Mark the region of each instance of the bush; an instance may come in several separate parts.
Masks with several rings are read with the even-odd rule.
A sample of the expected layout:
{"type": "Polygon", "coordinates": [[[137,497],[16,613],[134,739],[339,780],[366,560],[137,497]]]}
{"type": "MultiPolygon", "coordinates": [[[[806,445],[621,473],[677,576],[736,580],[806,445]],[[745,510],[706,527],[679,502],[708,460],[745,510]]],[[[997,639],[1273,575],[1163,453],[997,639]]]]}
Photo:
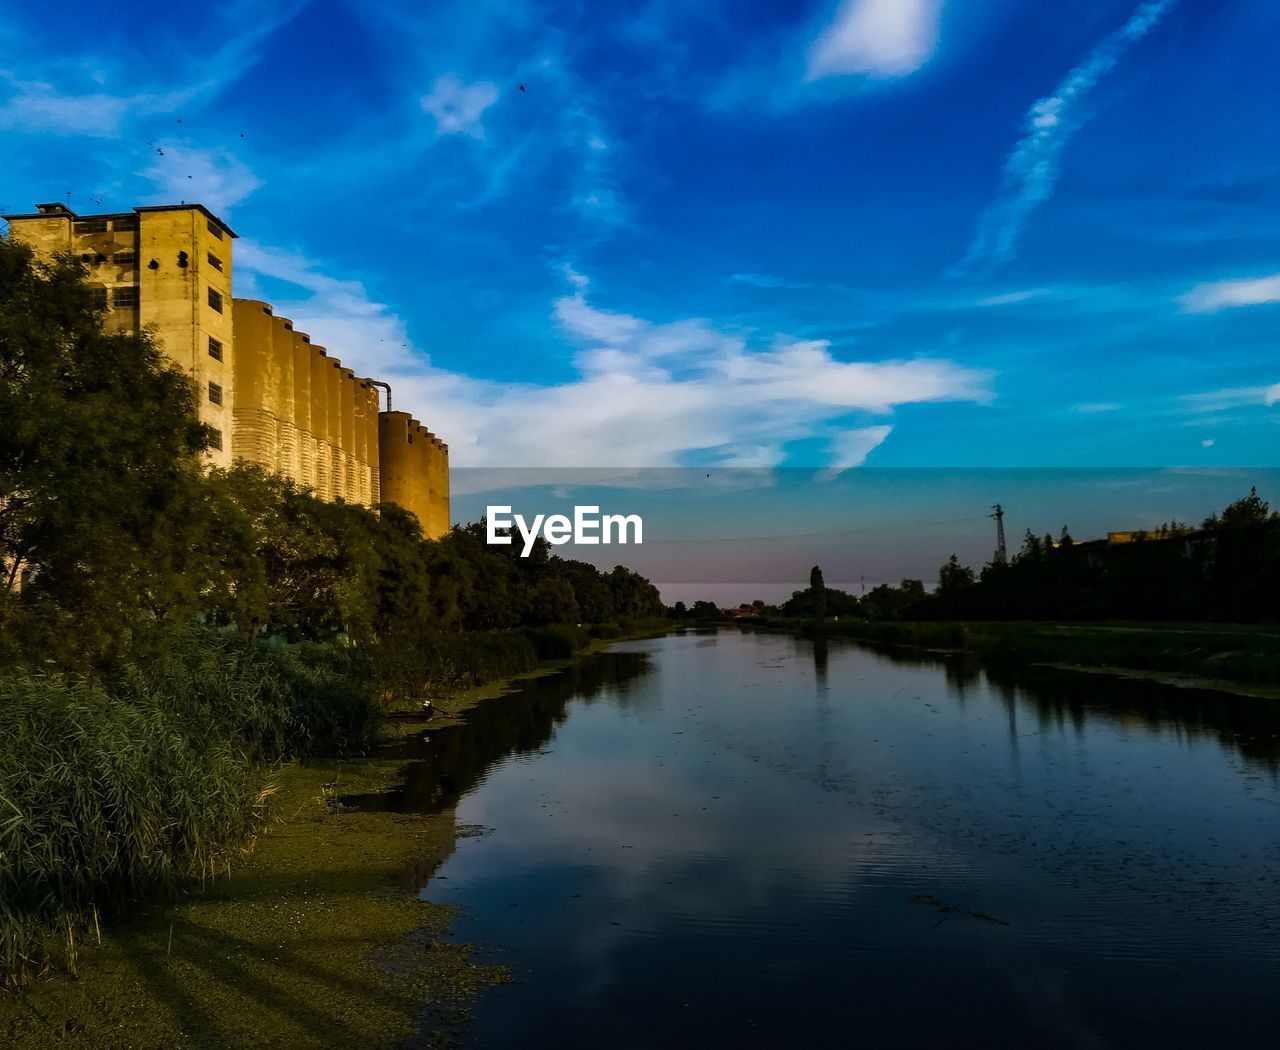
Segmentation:
{"type": "Polygon", "coordinates": [[[581,627],[565,624],[555,624],[549,626],[527,629],[525,633],[540,660],[568,659],[589,643],[589,633],[581,627]]]}
{"type": "Polygon", "coordinates": [[[369,673],[380,695],[390,704],[416,703],[420,698],[454,690],[471,688],[486,682],[526,673],[537,665],[539,656],[533,644],[523,631],[504,631],[449,633],[429,628],[421,628],[410,632],[406,631],[380,638],[369,651],[369,673]]]}
{"type": "Polygon", "coordinates": [[[381,713],[369,689],[358,685],[368,677],[354,672],[353,659],[334,644],[251,643],[229,631],[192,628],[165,655],[142,666],[128,664],[111,680],[112,692],[127,702],[177,715],[201,732],[221,733],[241,743],[249,759],[273,761],[286,758],[365,752],[377,735],[381,713]]]}
{"type": "Polygon", "coordinates": [[[74,968],[74,932],[84,927],[93,908],[118,902],[140,886],[217,874],[227,851],[251,836],[260,824],[263,796],[260,779],[235,742],[223,734],[198,733],[178,715],[121,702],[98,687],[43,678],[16,677],[0,681],[0,854],[5,860],[0,872],[0,965],[9,980],[45,967],[61,946],[74,968]]]}

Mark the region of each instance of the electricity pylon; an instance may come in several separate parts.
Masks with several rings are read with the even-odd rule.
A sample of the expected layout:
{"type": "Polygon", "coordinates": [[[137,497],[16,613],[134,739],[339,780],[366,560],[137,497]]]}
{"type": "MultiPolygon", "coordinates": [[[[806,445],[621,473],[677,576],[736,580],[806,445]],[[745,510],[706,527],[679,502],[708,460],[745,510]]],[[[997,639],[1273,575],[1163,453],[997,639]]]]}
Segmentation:
{"type": "Polygon", "coordinates": [[[1003,521],[1003,505],[997,504],[993,506],[994,513],[988,517],[996,519],[996,547],[993,562],[999,565],[1007,564],[1007,552],[1003,521]]]}

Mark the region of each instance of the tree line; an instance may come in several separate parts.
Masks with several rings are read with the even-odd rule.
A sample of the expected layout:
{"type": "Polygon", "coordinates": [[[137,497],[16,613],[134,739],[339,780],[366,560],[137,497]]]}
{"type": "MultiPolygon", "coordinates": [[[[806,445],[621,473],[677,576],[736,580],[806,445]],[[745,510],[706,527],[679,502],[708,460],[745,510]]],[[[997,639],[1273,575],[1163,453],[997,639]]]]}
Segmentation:
{"type": "Polygon", "coordinates": [[[326,502],[290,480],[244,464],[208,471],[201,462],[212,431],[197,420],[193,384],[169,363],[149,335],[107,332],[78,263],[69,257],[42,264],[24,247],[0,241],[0,663],[90,670],[163,650],[174,635],[194,623],[233,631],[248,639],[327,642],[369,652],[422,644],[433,636],[585,624],[613,624],[663,615],[656,588],[623,566],[604,573],[589,564],[555,557],[542,539],[528,559],[484,542],[484,522],[456,527],[440,541],[424,541],[415,516],[392,504],[376,509],[326,502]]]}
{"type": "MultiPolygon", "coordinates": [[[[1175,520],[1129,537],[1127,542],[1076,543],[1065,526],[1057,537],[1027,532],[1020,548],[1006,562],[994,558],[976,571],[953,555],[940,567],[936,587],[931,591],[921,579],[904,579],[897,585],[881,584],[858,596],[825,585],[821,568],[814,565],[808,586],[777,606],[758,600],[737,610],[741,615],[807,621],[848,618],[869,621],[994,620],[1093,620],[1272,621],[1280,618],[1280,517],[1254,489],[1195,527],[1175,520]]],[[[678,602],[667,614],[678,620],[717,620],[725,615],[713,602],[699,601],[690,606],[678,602]]]]}

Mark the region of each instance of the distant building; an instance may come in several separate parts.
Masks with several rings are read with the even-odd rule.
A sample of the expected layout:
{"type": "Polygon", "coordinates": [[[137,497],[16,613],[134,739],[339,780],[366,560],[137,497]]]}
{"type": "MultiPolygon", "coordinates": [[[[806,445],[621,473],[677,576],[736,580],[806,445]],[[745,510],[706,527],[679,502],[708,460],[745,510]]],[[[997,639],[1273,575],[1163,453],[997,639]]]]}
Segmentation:
{"type": "Polygon", "coordinates": [[[43,257],[67,252],[84,262],[110,331],[150,330],[165,354],[190,376],[196,386],[199,418],[216,432],[208,463],[223,468],[240,459],[292,478],[323,498],[369,506],[393,502],[416,514],[426,536],[442,537],[450,527],[448,446],[405,412],[379,412],[377,382],[358,377],[263,301],[233,298],[233,231],[201,204],[139,206],[128,212],[80,216],[61,203],[39,204],[34,214],[6,215],[13,241],[29,245],[43,257]]]}

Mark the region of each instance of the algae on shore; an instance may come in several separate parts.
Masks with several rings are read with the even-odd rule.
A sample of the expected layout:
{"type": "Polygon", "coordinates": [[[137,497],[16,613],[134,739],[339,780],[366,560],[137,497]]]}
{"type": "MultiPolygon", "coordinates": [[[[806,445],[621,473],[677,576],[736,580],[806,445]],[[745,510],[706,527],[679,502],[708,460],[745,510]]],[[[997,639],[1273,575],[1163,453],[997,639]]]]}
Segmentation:
{"type": "Polygon", "coordinates": [[[374,758],[352,762],[286,766],[276,772],[278,792],[269,826],[228,877],[173,902],[145,905],[103,928],[101,945],[82,946],[78,980],[63,973],[37,982],[0,1001],[0,1039],[10,1047],[44,1047],[56,1040],[70,1046],[100,1047],[392,1045],[420,1029],[432,1031],[440,1044],[465,1019],[467,1002],[481,988],[503,979],[501,968],[473,965],[467,947],[443,942],[453,910],[421,900],[396,886],[395,876],[407,866],[433,871],[452,851],[459,833],[452,810],[426,815],[354,812],[340,807],[338,794],[388,789],[396,783],[402,762],[374,758]]]}

